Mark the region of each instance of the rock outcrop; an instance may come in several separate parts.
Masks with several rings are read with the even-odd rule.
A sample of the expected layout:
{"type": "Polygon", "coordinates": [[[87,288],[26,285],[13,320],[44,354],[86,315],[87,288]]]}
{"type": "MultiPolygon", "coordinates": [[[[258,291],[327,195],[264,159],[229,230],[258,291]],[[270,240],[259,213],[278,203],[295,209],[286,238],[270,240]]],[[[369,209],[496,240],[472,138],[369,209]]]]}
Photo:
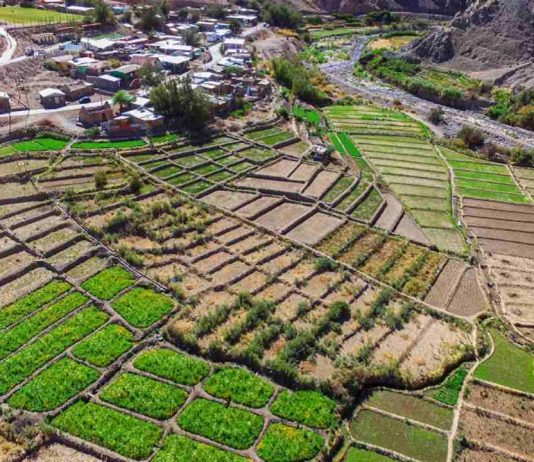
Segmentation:
{"type": "Polygon", "coordinates": [[[316,0],[316,4],[323,10],[331,12],[342,12],[356,14],[361,14],[380,9],[395,11],[424,13],[446,15],[454,15],[467,7],[468,0],[316,0]]]}

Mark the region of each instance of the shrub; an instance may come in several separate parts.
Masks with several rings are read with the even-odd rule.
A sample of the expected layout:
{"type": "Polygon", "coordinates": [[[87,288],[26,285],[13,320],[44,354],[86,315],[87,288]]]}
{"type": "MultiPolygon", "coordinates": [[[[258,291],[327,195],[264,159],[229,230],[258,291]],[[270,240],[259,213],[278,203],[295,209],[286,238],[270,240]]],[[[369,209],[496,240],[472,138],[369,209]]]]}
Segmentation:
{"type": "Polygon", "coordinates": [[[336,421],[336,402],[316,391],[294,391],[296,392],[283,391],[272,406],[272,410],[273,414],[286,419],[296,421],[311,427],[322,428],[327,428],[333,425],[336,421]]]}
{"type": "Polygon", "coordinates": [[[442,108],[440,107],[436,107],[431,110],[429,117],[430,122],[431,122],[436,125],[443,123],[444,119],[444,112],[442,108]]]}
{"type": "Polygon", "coordinates": [[[95,187],[97,190],[101,190],[105,188],[107,186],[108,182],[107,176],[106,172],[102,171],[99,171],[94,174],[95,187]]]}
{"type": "Polygon", "coordinates": [[[475,127],[469,126],[464,126],[457,135],[465,144],[465,145],[471,149],[474,149],[481,146],[484,142],[485,138],[483,132],[479,129],[475,127]]]}
{"type": "Polygon", "coordinates": [[[278,423],[271,424],[258,446],[257,452],[260,457],[267,462],[295,462],[313,459],[323,447],[324,441],[322,437],[314,432],[307,430],[299,429],[278,423]]]}

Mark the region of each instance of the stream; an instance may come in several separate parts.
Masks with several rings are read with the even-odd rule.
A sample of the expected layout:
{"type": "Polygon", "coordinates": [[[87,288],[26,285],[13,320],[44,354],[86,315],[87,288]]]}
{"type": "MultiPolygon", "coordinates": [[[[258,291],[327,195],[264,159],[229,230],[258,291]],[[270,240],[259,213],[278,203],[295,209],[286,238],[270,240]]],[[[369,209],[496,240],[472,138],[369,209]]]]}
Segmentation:
{"type": "Polygon", "coordinates": [[[441,107],[444,113],[445,122],[434,129],[438,134],[453,138],[463,126],[467,124],[478,127],[484,132],[488,141],[508,147],[520,146],[526,148],[534,148],[534,132],[520,128],[509,126],[493,120],[481,113],[476,111],[455,109],[417,97],[401,89],[391,86],[376,79],[365,80],[353,75],[353,68],[363,52],[367,43],[374,36],[356,36],[352,46],[351,60],[332,62],[321,65],[320,68],[332,83],[336,84],[349,94],[358,95],[375,102],[382,104],[391,105],[395,99],[400,101],[408,112],[412,113],[415,117],[428,123],[428,117],[433,109],[441,107]]]}

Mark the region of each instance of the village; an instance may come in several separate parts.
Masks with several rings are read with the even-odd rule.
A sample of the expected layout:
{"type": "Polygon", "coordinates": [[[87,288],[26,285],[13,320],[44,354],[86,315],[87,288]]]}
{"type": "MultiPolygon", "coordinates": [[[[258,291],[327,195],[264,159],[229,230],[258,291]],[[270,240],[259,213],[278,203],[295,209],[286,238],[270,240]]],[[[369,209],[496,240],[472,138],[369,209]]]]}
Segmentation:
{"type": "MultiPolygon", "coordinates": [[[[29,119],[33,114],[61,114],[71,118],[71,126],[94,133],[103,133],[110,137],[133,137],[164,131],[169,127],[165,117],[155,111],[150,101],[150,94],[155,85],[172,80],[182,81],[187,79],[193,89],[199,89],[208,99],[215,114],[224,115],[272,95],[272,83],[253,67],[253,58],[247,38],[266,26],[258,20],[258,11],[234,6],[215,13],[224,19],[212,18],[207,8],[185,8],[175,11],[169,11],[165,17],[152,11],[158,30],[143,31],[144,24],[133,25],[118,20],[113,26],[91,22],[63,24],[48,24],[19,27],[12,31],[15,37],[23,36],[27,43],[23,55],[21,50],[23,41],[19,41],[14,58],[0,69],[6,78],[0,83],[0,124],[8,127],[10,132],[15,120],[29,119]],[[32,69],[31,77],[27,75],[30,65],[32,69]]],[[[44,0],[40,8],[78,16],[94,14],[94,7],[72,6],[53,0],[44,0]]],[[[106,7],[119,17],[131,17],[131,7],[126,4],[111,3],[106,7]]]]}

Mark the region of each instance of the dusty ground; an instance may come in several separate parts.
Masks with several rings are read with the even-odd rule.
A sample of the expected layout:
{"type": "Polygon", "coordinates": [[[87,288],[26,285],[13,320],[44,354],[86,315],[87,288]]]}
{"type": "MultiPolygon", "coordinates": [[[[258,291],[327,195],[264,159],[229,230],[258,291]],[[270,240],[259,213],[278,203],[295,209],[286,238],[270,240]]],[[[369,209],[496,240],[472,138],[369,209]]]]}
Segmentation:
{"type": "Polygon", "coordinates": [[[37,453],[24,459],[22,462],[100,462],[101,460],[68,447],[58,444],[53,444],[39,450],[37,453]]]}

